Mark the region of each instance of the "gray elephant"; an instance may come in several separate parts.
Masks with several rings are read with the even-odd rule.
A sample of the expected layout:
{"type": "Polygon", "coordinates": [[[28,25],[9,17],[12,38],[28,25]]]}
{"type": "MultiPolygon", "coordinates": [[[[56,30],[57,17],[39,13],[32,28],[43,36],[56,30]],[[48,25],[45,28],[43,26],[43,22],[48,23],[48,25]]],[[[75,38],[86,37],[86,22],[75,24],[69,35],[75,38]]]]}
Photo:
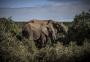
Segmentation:
{"type": "Polygon", "coordinates": [[[43,21],[39,20],[33,20],[31,21],[25,25],[22,31],[22,35],[27,38],[31,38],[34,42],[35,40],[36,46],[37,46],[41,48],[41,47],[45,46],[47,42],[50,42],[48,41],[50,38],[51,42],[51,43],[55,43],[57,38],[60,37],[57,35],[61,32],[66,33],[67,31],[64,24],[62,23],[55,22],[51,20],[41,20],[43,21]]]}
{"type": "Polygon", "coordinates": [[[38,48],[39,46],[40,48],[46,45],[46,44],[48,40],[49,37],[51,40],[55,40],[56,36],[53,26],[51,22],[48,21],[50,20],[44,21],[39,21],[37,20],[35,21],[36,20],[32,21],[26,24],[23,29],[22,31],[22,35],[27,38],[31,38],[34,42],[35,40],[35,42],[38,48]]]}

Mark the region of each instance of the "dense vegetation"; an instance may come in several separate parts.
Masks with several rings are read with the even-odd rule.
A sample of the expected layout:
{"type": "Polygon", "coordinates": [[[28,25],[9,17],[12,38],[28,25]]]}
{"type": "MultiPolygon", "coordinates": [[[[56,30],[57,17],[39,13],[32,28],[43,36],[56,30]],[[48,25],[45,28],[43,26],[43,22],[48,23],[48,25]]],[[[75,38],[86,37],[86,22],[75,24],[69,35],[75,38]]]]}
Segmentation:
{"type": "Polygon", "coordinates": [[[69,32],[68,30],[69,37],[68,35],[69,39],[69,40],[76,41],[79,46],[81,44],[82,45],[84,40],[86,39],[90,39],[90,11],[88,12],[83,12],[80,14],[75,16],[73,23],[72,21],[72,25],[73,26],[69,27],[69,32]]]}
{"type": "Polygon", "coordinates": [[[85,59],[85,62],[90,62],[90,58],[89,60],[90,54],[90,41],[89,36],[90,38],[90,12],[82,12],[82,13],[76,16],[75,17],[73,22],[71,23],[64,23],[69,27],[69,31],[68,34],[70,38],[69,41],[69,45],[67,46],[63,45],[63,43],[59,42],[53,46],[48,45],[44,48],[39,49],[35,46],[34,42],[28,39],[24,39],[21,34],[22,28],[25,23],[20,23],[22,22],[18,23],[14,22],[11,18],[0,18],[0,62],[83,62],[85,59]],[[83,41],[81,42],[80,43],[84,42],[83,43],[83,45],[78,45],[76,44],[78,40],[76,39],[80,39],[83,41]],[[74,37],[74,41],[73,39],[74,37]]]}

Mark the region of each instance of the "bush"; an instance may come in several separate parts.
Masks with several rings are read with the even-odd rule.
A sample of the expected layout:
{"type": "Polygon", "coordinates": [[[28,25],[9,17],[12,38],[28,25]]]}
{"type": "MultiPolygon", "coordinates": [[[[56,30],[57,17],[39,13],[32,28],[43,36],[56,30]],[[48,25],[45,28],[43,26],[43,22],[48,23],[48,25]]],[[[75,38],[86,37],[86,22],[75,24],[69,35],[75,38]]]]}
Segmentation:
{"type": "Polygon", "coordinates": [[[69,41],[76,41],[77,43],[77,45],[82,45],[84,40],[86,39],[90,39],[90,12],[84,12],[80,13],[80,14],[75,16],[72,26],[69,28],[68,34],[67,38],[68,36],[69,41]]]}
{"type": "Polygon", "coordinates": [[[29,46],[33,46],[33,44],[30,40],[26,40],[26,39],[21,41],[17,39],[20,39],[21,35],[22,34],[17,34],[19,33],[19,29],[17,25],[12,21],[8,19],[4,18],[0,18],[0,55],[1,59],[0,57],[0,62],[14,62],[18,61],[19,62],[24,62],[22,61],[27,62],[29,62],[29,58],[27,58],[33,54],[30,53],[34,52],[34,48],[32,47],[29,46]]]}

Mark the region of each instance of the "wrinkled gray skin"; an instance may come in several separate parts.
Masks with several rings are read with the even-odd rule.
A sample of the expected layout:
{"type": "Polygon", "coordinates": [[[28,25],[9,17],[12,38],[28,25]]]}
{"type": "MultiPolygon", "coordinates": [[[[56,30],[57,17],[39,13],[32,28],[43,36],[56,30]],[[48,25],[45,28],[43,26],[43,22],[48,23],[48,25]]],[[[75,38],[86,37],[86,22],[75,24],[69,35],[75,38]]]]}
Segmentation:
{"type": "Polygon", "coordinates": [[[22,35],[27,38],[31,38],[34,42],[35,40],[36,45],[38,48],[45,47],[46,44],[49,39],[53,42],[52,43],[57,41],[55,41],[58,37],[58,33],[63,32],[64,33],[68,32],[67,31],[64,24],[62,23],[58,24],[58,23],[50,20],[46,21],[37,21],[39,20],[31,22],[30,22],[25,25],[22,31],[22,35]]]}

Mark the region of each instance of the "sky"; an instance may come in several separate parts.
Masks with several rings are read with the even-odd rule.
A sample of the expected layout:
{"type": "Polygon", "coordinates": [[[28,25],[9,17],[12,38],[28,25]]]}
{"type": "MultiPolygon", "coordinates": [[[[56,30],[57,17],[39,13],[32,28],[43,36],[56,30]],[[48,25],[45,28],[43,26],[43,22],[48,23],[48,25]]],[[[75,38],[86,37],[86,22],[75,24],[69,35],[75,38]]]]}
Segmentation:
{"type": "Polygon", "coordinates": [[[90,0],[0,0],[0,19],[1,17],[5,17],[7,18],[11,16],[12,16],[12,19],[16,21],[28,21],[32,19],[43,19],[41,20],[46,19],[51,19],[57,21],[73,21],[74,16],[77,14],[81,13],[83,11],[88,11],[90,8],[90,0]]]}

